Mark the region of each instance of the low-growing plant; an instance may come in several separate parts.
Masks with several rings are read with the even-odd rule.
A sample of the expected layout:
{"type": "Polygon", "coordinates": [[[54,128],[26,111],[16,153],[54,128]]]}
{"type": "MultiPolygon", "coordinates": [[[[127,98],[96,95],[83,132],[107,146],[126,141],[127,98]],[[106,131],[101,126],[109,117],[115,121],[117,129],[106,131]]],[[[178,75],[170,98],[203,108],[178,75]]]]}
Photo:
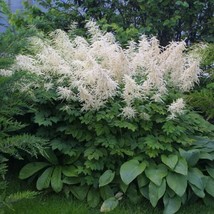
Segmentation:
{"type": "Polygon", "coordinates": [[[0,131],[0,197],[0,207],[5,206],[11,207],[11,204],[16,201],[35,195],[35,193],[30,191],[19,193],[15,193],[10,195],[6,194],[7,183],[6,179],[6,175],[8,168],[8,162],[10,158],[23,159],[23,156],[29,155],[32,156],[37,156],[39,152],[42,152],[47,142],[43,139],[34,136],[30,134],[24,130],[27,126],[19,117],[21,117],[25,114],[27,109],[30,108],[25,95],[18,92],[17,86],[16,85],[17,83],[23,75],[22,73],[18,73],[12,76],[12,71],[6,70],[4,69],[0,71],[0,131]]]}
{"type": "Polygon", "coordinates": [[[164,206],[164,214],[176,213],[182,203],[189,200],[192,195],[203,198],[208,194],[213,198],[213,194],[209,187],[213,181],[213,177],[209,174],[212,170],[213,148],[207,149],[205,144],[203,145],[205,162],[200,165],[202,159],[201,155],[193,165],[188,162],[191,155],[197,148],[192,149],[193,144],[197,146],[203,140],[195,140],[196,136],[206,136],[213,137],[214,127],[187,106],[183,99],[183,93],[189,91],[197,83],[200,72],[199,61],[192,56],[187,55],[184,43],[172,43],[165,48],[161,47],[155,38],[148,39],[143,35],[138,44],[131,42],[128,49],[122,49],[110,33],[104,33],[99,30],[95,23],[89,22],[87,26],[92,38],[88,41],[81,37],[70,40],[65,32],[58,30],[50,34],[51,39],[42,40],[35,37],[31,39],[32,45],[35,55],[19,55],[13,68],[16,72],[27,71],[31,74],[31,79],[25,78],[19,82],[20,89],[31,97],[34,107],[31,112],[31,120],[34,125],[35,134],[43,139],[48,139],[56,157],[57,162],[49,161],[48,163],[41,160],[25,165],[20,172],[20,178],[24,179],[37,174],[37,189],[43,189],[51,187],[57,192],[61,190],[65,192],[67,196],[71,195],[81,200],[87,199],[88,203],[93,207],[98,205],[102,199],[104,203],[101,208],[102,212],[112,210],[121,198],[123,193],[130,201],[137,203],[144,197],[148,198],[154,207],[162,199],[164,206]],[[200,177],[194,181],[195,175],[200,177]],[[65,162],[67,158],[72,162],[65,162]]]}

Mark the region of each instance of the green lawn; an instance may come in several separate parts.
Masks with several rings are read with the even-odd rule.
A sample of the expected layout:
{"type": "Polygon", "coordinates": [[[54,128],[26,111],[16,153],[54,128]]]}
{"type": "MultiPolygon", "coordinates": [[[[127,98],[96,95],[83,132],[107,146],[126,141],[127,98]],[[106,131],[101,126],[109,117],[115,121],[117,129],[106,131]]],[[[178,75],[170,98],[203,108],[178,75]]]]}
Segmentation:
{"type": "MultiPolygon", "coordinates": [[[[100,213],[98,208],[94,209],[89,208],[85,202],[72,201],[71,199],[67,199],[62,196],[58,195],[42,196],[42,195],[33,199],[25,200],[18,202],[13,206],[14,210],[4,209],[5,213],[12,214],[96,214],[100,213]]],[[[133,204],[128,204],[123,201],[120,206],[110,213],[117,214],[162,214],[161,210],[157,208],[155,209],[150,206],[147,202],[142,202],[142,204],[135,205],[133,204]]],[[[196,203],[196,204],[183,207],[177,214],[214,214],[213,208],[206,206],[200,203],[196,203]]]]}
{"type": "MultiPolygon", "coordinates": [[[[22,200],[18,202],[13,205],[13,210],[6,208],[4,210],[6,214],[100,214],[99,207],[94,209],[88,207],[87,203],[65,198],[64,194],[55,194],[49,193],[45,194],[41,193],[36,198],[32,199],[28,199],[22,200]]],[[[129,203],[128,199],[123,198],[120,202],[120,205],[116,209],[108,214],[162,214],[161,208],[153,208],[147,200],[143,201],[137,205],[129,203]]],[[[200,202],[195,203],[190,205],[183,206],[177,214],[214,214],[214,208],[206,206],[200,202]]],[[[23,190],[28,190],[33,188],[33,184],[27,185],[25,181],[16,180],[9,178],[10,182],[8,186],[8,191],[7,189],[8,194],[23,190]]]]}

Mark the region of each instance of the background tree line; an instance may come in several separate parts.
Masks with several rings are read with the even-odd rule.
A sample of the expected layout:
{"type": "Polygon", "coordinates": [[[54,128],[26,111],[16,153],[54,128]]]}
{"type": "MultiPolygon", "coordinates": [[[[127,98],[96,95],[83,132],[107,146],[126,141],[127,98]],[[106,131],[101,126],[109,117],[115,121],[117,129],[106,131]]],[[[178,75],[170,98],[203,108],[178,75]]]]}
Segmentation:
{"type": "Polygon", "coordinates": [[[140,34],[155,35],[160,41],[161,45],[167,45],[172,40],[178,41],[182,39],[192,43],[199,41],[203,41],[214,42],[214,32],[213,28],[214,22],[213,14],[214,8],[214,2],[211,0],[136,0],[76,0],[36,0],[46,10],[43,10],[34,5],[34,6],[25,3],[26,9],[23,14],[17,13],[16,16],[11,17],[10,21],[17,26],[20,26],[32,24],[41,29],[48,31],[58,28],[66,30],[73,21],[77,22],[78,28],[82,33],[86,20],[93,19],[98,22],[103,29],[115,32],[117,38],[122,44],[126,44],[127,40],[138,38],[140,34]]]}

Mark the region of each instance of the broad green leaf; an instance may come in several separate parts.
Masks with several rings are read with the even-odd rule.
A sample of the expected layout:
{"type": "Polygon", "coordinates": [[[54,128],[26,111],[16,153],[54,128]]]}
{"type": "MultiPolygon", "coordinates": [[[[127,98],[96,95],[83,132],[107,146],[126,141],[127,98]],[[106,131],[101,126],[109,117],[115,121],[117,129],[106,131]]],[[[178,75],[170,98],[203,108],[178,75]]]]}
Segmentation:
{"type": "Polygon", "coordinates": [[[203,178],[204,176],[202,172],[197,168],[190,168],[188,174],[188,179],[189,183],[190,183],[198,188],[198,189],[203,190],[204,190],[205,186],[203,178]]]}
{"type": "Polygon", "coordinates": [[[187,177],[183,175],[171,172],[170,171],[166,178],[168,186],[179,196],[182,197],[182,196],[185,192],[187,187],[187,177]]]}
{"type": "Polygon", "coordinates": [[[114,178],[115,174],[116,173],[111,171],[113,170],[107,170],[100,176],[99,181],[99,187],[105,186],[106,185],[110,183],[111,183],[114,178]]]}
{"type": "Polygon", "coordinates": [[[115,197],[112,197],[104,201],[101,207],[100,212],[109,212],[113,210],[117,207],[119,202],[118,201],[115,197]]]}
{"type": "Polygon", "coordinates": [[[113,191],[109,185],[107,185],[103,187],[100,187],[100,194],[103,200],[105,200],[109,198],[114,196],[114,192],[113,191]]]}
{"type": "Polygon", "coordinates": [[[165,155],[161,155],[161,159],[163,163],[169,167],[170,169],[174,169],[178,161],[178,156],[176,155],[171,155],[167,156],[165,155]]]}
{"type": "Polygon", "coordinates": [[[163,165],[162,164],[157,166],[151,165],[145,170],[145,172],[146,176],[155,184],[158,186],[160,186],[162,182],[163,178],[167,176],[168,172],[167,168],[163,165]]]}
{"type": "Polygon", "coordinates": [[[72,186],[72,188],[70,190],[71,192],[78,200],[83,201],[86,197],[88,193],[89,188],[90,187],[85,185],[83,186],[72,186]]]}
{"type": "Polygon", "coordinates": [[[50,167],[46,169],[38,179],[36,185],[37,189],[40,190],[48,188],[50,185],[51,178],[54,168],[55,167],[50,167]]]}
{"type": "Polygon", "coordinates": [[[175,172],[183,175],[187,175],[188,173],[188,167],[187,162],[184,158],[180,157],[177,164],[174,169],[175,172]]]}
{"type": "Polygon", "coordinates": [[[43,157],[44,157],[51,163],[55,165],[59,164],[58,163],[58,159],[54,152],[52,151],[54,150],[49,149],[48,150],[44,150],[43,154],[42,152],[43,157]]]}
{"type": "Polygon", "coordinates": [[[179,151],[182,157],[184,157],[188,163],[189,166],[193,166],[196,165],[196,164],[198,161],[200,157],[200,150],[197,149],[186,151],[182,149],[179,149],[179,151]]]}
{"type": "Polygon", "coordinates": [[[204,190],[200,189],[194,185],[192,184],[190,184],[191,187],[193,191],[198,197],[202,198],[206,197],[205,196],[204,190]]]}
{"type": "Polygon", "coordinates": [[[163,196],[166,190],[166,181],[165,179],[161,182],[163,183],[159,186],[156,185],[152,182],[150,182],[149,187],[149,198],[151,203],[153,207],[156,207],[157,204],[159,199],[163,196]]]}
{"type": "Polygon", "coordinates": [[[209,206],[214,208],[213,197],[208,194],[206,194],[206,195],[203,199],[204,204],[207,206],[209,206]]]}
{"type": "Polygon", "coordinates": [[[78,173],[76,167],[72,165],[68,166],[63,166],[62,168],[62,172],[65,176],[70,177],[77,177],[78,175],[78,173]]]}
{"type": "Polygon", "coordinates": [[[124,194],[127,190],[128,188],[128,184],[127,186],[121,179],[119,184],[120,188],[124,194]]]}
{"type": "Polygon", "coordinates": [[[80,181],[81,181],[79,177],[66,177],[63,179],[63,183],[71,185],[80,183],[80,181]]]}
{"type": "Polygon", "coordinates": [[[131,183],[126,193],[126,195],[131,203],[136,204],[138,204],[142,199],[143,198],[139,195],[138,190],[135,184],[133,183],[131,183]]]}
{"type": "Polygon", "coordinates": [[[123,164],[120,169],[120,173],[121,179],[122,179],[124,183],[128,185],[130,183],[139,175],[145,170],[146,166],[146,162],[139,163],[139,161],[134,159],[129,161],[128,161],[123,164]]]}
{"type": "Polygon", "coordinates": [[[140,192],[143,196],[149,200],[150,200],[149,195],[149,186],[148,185],[140,188],[139,187],[140,192]]]}
{"type": "Polygon", "coordinates": [[[57,193],[61,191],[63,187],[63,183],[61,179],[62,171],[62,170],[61,166],[56,166],[54,169],[51,179],[51,186],[56,193],[57,191],[57,193]]]}
{"type": "Polygon", "coordinates": [[[212,178],[214,179],[214,168],[208,167],[206,167],[207,171],[212,178]]]}
{"type": "Polygon", "coordinates": [[[214,179],[210,177],[207,179],[207,183],[205,189],[207,192],[208,193],[213,197],[214,197],[214,179]]]}
{"type": "Polygon", "coordinates": [[[137,179],[138,183],[138,187],[140,188],[148,184],[149,182],[149,180],[144,173],[140,175],[139,175],[137,179]]]}
{"type": "Polygon", "coordinates": [[[20,179],[24,179],[28,178],[36,173],[42,169],[47,167],[51,165],[50,164],[45,162],[32,162],[34,163],[29,163],[23,167],[19,173],[19,177],[20,179]]]}
{"type": "Polygon", "coordinates": [[[93,208],[97,207],[100,201],[100,195],[99,191],[95,189],[92,187],[89,191],[87,195],[87,201],[89,206],[93,208]]]}
{"type": "Polygon", "coordinates": [[[168,197],[169,196],[164,196],[164,209],[163,214],[173,214],[175,213],[180,209],[181,205],[181,198],[177,196],[176,196],[172,198],[168,197]]]}

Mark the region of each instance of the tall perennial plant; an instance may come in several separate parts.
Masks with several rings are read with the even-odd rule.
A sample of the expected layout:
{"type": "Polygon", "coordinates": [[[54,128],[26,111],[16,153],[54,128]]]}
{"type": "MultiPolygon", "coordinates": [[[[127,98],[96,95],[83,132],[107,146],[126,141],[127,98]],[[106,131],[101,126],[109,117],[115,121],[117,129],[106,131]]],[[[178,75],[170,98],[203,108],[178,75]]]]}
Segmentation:
{"type": "Polygon", "coordinates": [[[174,213],[185,203],[195,197],[202,198],[207,202],[214,197],[212,184],[214,183],[213,171],[214,149],[212,140],[202,136],[213,136],[214,127],[188,107],[183,98],[183,94],[189,91],[199,80],[200,71],[198,58],[187,54],[184,42],[172,42],[166,47],[160,47],[158,40],[154,38],[141,37],[138,43],[131,42],[125,50],[116,42],[113,34],[101,32],[95,23],[90,21],[86,26],[90,35],[90,39],[79,37],[71,39],[65,32],[58,30],[52,32],[47,39],[31,38],[32,48],[34,55],[18,55],[15,64],[11,69],[16,72],[27,71],[33,78],[24,77],[17,84],[21,92],[26,93],[31,97],[34,108],[30,115],[36,135],[49,140],[51,149],[44,152],[43,157],[35,162],[26,164],[20,172],[20,178],[25,179],[37,173],[37,189],[41,190],[51,188],[56,192],[64,191],[67,196],[72,195],[80,200],[87,199],[90,206],[94,207],[104,200],[100,211],[107,211],[112,209],[117,205],[123,194],[133,202],[140,202],[142,196],[150,200],[151,204],[156,207],[160,199],[163,199],[164,213],[169,214],[174,213]]]}

